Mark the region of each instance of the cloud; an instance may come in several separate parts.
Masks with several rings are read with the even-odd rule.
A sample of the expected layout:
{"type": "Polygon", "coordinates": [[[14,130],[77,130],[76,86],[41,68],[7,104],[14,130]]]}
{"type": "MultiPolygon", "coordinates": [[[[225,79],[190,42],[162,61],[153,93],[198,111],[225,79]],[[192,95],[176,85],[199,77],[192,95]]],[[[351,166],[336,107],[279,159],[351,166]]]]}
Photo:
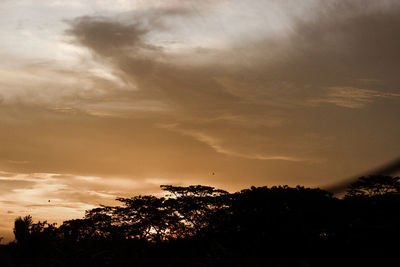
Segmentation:
{"type": "Polygon", "coordinates": [[[161,125],[160,127],[175,131],[181,134],[186,135],[192,137],[198,141],[203,143],[211,147],[216,152],[230,156],[238,157],[247,159],[260,160],[276,160],[291,161],[295,162],[304,161],[304,159],[292,157],[291,156],[275,155],[252,154],[251,152],[245,152],[235,151],[234,148],[224,147],[223,141],[215,137],[209,135],[205,133],[197,131],[180,129],[175,125],[161,125]]]}
{"type": "MultiPolygon", "coordinates": [[[[3,117],[15,118],[6,125],[20,134],[12,140],[20,142],[21,146],[5,145],[5,154],[20,154],[16,158],[9,155],[3,158],[30,162],[20,167],[24,171],[47,171],[101,175],[118,175],[139,177],[149,171],[148,166],[157,166],[156,173],[168,176],[180,176],[187,170],[200,173],[216,159],[220,160],[235,154],[235,162],[254,166],[250,161],[267,161],[308,162],[322,158],[327,161],[344,146],[354,140],[334,138],[345,125],[338,119],[339,113],[329,118],[337,124],[326,125],[318,115],[325,116],[325,105],[314,104],[325,102],[347,105],[363,105],[377,99],[385,101],[397,94],[397,41],[397,4],[389,7],[368,2],[368,6],[341,1],[331,5],[311,3],[306,4],[315,7],[316,12],[309,16],[293,16],[279,34],[268,35],[258,34],[243,35],[238,33],[235,38],[225,38],[222,46],[186,45],[182,30],[186,26],[190,33],[200,36],[209,36],[205,29],[230,27],[226,16],[216,21],[214,10],[201,9],[205,26],[194,27],[194,21],[200,21],[194,8],[171,5],[166,8],[145,9],[116,16],[84,16],[69,21],[67,35],[71,45],[90,52],[84,58],[96,62],[97,72],[73,71],[35,70],[38,77],[57,77],[34,85],[31,95],[20,97],[19,112],[3,105],[3,117]],[[182,51],[170,49],[165,41],[171,39],[185,47],[182,51]],[[14,123],[22,118],[37,123],[25,126],[24,130],[14,123]],[[366,90],[350,96],[343,90],[331,88],[354,88],[366,90]],[[52,80],[71,81],[58,91],[52,80]],[[178,125],[179,131],[160,128],[160,124],[178,125]],[[32,99],[43,104],[39,107],[31,103],[21,104],[32,99]],[[45,98],[53,93],[53,97],[40,102],[38,96],[45,98]],[[384,87],[385,97],[377,96],[375,92],[382,92],[384,87]],[[379,82],[365,84],[365,79],[379,82]],[[22,135],[27,129],[31,132],[29,136],[22,135]],[[80,154],[84,161],[77,159],[76,154],[80,154]],[[182,158],[189,162],[182,166],[182,158]],[[139,162],[138,166],[133,166],[132,161],[139,162]]],[[[282,165],[269,163],[265,168],[270,168],[272,174],[282,177],[291,177],[278,170],[282,165]]],[[[237,176],[234,168],[225,175],[237,176]]],[[[253,174],[263,180],[261,171],[253,174]]],[[[27,86],[30,75],[22,85],[27,86]]],[[[15,166],[8,165],[9,170],[15,170],[15,166]]],[[[309,12],[303,5],[302,12],[309,12]]],[[[290,4],[282,9],[294,7],[290,4]]]]}
{"type": "Polygon", "coordinates": [[[133,24],[127,25],[113,21],[103,17],[82,17],[74,20],[72,23],[73,27],[67,33],[74,36],[77,40],[81,44],[104,56],[114,56],[122,49],[129,49],[130,51],[145,46],[142,38],[150,31],[144,27],[141,23],[137,22],[133,24]]]}
{"type": "Polygon", "coordinates": [[[20,161],[16,160],[18,161],[14,160],[8,160],[9,163],[14,164],[26,164],[30,162],[28,161],[20,161]]]}
{"type": "Polygon", "coordinates": [[[379,99],[383,99],[388,98],[395,99],[400,96],[400,94],[396,93],[388,93],[382,92],[375,90],[365,89],[350,87],[332,87],[327,89],[327,95],[323,98],[310,100],[311,102],[316,103],[330,103],[334,104],[338,106],[349,108],[361,108],[368,104],[372,103],[379,99]]]}
{"type": "Polygon", "coordinates": [[[318,85],[329,84],[336,87],[338,83],[348,82],[351,86],[358,78],[363,77],[384,81],[388,91],[394,91],[398,89],[393,85],[399,81],[393,70],[398,67],[399,57],[396,47],[400,44],[400,38],[395,34],[399,29],[399,19],[400,7],[398,3],[393,1],[385,1],[381,4],[370,1],[337,1],[336,4],[322,8],[319,17],[313,21],[299,21],[293,29],[293,33],[289,39],[291,43],[286,63],[290,70],[291,65],[298,67],[289,75],[290,79],[298,79],[305,82],[312,82],[318,85]]]}

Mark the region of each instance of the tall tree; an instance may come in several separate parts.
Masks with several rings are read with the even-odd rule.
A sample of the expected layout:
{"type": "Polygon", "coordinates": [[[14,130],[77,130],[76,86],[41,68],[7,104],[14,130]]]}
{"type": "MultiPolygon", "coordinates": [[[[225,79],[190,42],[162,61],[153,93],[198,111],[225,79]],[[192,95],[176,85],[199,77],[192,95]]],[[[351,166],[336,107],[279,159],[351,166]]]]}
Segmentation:
{"type": "Polygon", "coordinates": [[[28,216],[16,218],[14,222],[14,228],[13,230],[16,241],[20,244],[26,243],[29,239],[33,223],[32,218],[29,214],[28,216]]]}

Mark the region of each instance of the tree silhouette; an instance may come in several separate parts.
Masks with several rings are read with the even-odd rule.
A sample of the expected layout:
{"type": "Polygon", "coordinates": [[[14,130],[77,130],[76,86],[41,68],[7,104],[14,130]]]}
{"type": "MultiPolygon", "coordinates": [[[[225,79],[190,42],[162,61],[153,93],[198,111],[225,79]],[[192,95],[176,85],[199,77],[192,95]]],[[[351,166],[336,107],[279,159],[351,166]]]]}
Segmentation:
{"type": "Polygon", "coordinates": [[[10,266],[155,266],[162,267],[173,266],[339,266],[345,264],[353,266],[363,266],[372,263],[376,266],[389,266],[389,261],[398,264],[397,247],[390,245],[400,239],[400,194],[398,177],[362,177],[349,188],[349,194],[356,197],[337,198],[327,191],[299,186],[252,187],[232,194],[209,186],[196,185],[187,187],[167,185],[160,186],[166,193],[165,197],[151,196],[134,196],[130,198],[118,198],[121,204],[114,206],[103,206],[87,211],[84,218],[66,221],[60,227],[44,222],[33,223],[31,216],[15,219],[14,231],[17,241],[6,246],[0,246],[0,255],[11,255],[15,264],[10,266]]]}
{"type": "Polygon", "coordinates": [[[348,188],[346,195],[347,198],[358,197],[368,197],[379,196],[389,194],[396,194],[400,193],[400,177],[395,177],[380,175],[373,175],[365,177],[361,177],[355,182],[351,184],[348,188]]]}
{"type": "Polygon", "coordinates": [[[26,243],[29,239],[31,232],[32,225],[33,223],[32,218],[29,214],[28,216],[16,218],[14,222],[14,228],[13,230],[16,241],[20,244],[22,244],[26,243]]]}
{"type": "Polygon", "coordinates": [[[169,196],[173,196],[165,202],[168,209],[172,211],[179,219],[180,225],[184,226],[179,234],[182,237],[195,235],[210,225],[210,220],[222,209],[227,207],[227,201],[229,198],[228,192],[223,190],[208,186],[196,185],[185,187],[166,185],[160,185],[162,190],[170,193],[169,196]]]}
{"type": "Polygon", "coordinates": [[[130,198],[118,198],[116,199],[124,204],[121,206],[105,206],[88,211],[85,218],[87,223],[90,222],[94,228],[96,235],[106,237],[119,235],[125,238],[152,241],[158,241],[163,240],[177,236],[183,226],[179,222],[178,215],[166,205],[166,199],[153,196],[137,196],[130,198]]]}
{"type": "Polygon", "coordinates": [[[197,186],[180,187],[168,185],[162,185],[161,189],[169,193],[169,198],[150,196],[137,196],[130,198],[118,198],[116,199],[124,204],[121,206],[104,206],[87,211],[85,219],[81,220],[73,220],[65,222],[62,226],[63,232],[66,237],[79,239],[92,238],[107,238],[111,237],[143,240],[156,242],[166,240],[180,238],[187,236],[193,236],[209,225],[209,219],[213,213],[219,210],[224,204],[221,197],[228,195],[226,191],[207,186],[195,185],[197,186]]]}

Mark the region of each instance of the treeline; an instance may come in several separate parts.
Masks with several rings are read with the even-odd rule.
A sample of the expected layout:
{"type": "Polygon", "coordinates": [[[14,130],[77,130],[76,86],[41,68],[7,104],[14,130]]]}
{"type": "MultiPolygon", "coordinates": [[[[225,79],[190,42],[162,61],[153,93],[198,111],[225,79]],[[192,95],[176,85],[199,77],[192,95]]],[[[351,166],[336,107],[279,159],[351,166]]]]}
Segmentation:
{"type": "Polygon", "coordinates": [[[59,226],[45,222],[34,223],[30,216],[16,218],[14,228],[15,242],[1,247],[2,266],[192,266],[375,266],[398,266],[400,262],[397,256],[400,233],[400,177],[370,176],[360,178],[350,186],[344,198],[337,198],[327,191],[298,186],[294,188],[286,186],[269,187],[253,187],[235,193],[200,185],[185,187],[162,185],[161,189],[167,193],[167,197],[145,196],[135,196],[131,198],[119,198],[120,206],[103,206],[87,211],[84,218],[66,221],[59,226]]]}

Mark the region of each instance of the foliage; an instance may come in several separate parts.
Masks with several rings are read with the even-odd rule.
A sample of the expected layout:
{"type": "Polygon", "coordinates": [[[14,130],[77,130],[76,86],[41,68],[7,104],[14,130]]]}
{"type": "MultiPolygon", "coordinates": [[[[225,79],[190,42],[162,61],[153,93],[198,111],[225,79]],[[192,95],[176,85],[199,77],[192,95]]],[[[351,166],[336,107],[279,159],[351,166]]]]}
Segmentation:
{"type": "Polygon", "coordinates": [[[398,178],[391,179],[393,187],[389,187],[388,179],[360,179],[358,184],[353,184],[349,189],[354,191],[369,188],[362,196],[379,194],[380,198],[358,197],[335,198],[327,191],[313,188],[280,186],[274,187],[253,187],[232,194],[212,187],[198,185],[186,187],[164,185],[160,187],[168,194],[164,197],[148,196],[136,196],[129,198],[118,198],[121,204],[116,206],[103,206],[87,211],[84,218],[66,221],[58,227],[46,222],[33,223],[31,216],[16,218],[14,229],[16,242],[0,248],[0,255],[9,255],[11,264],[5,266],[79,266],[262,266],[341,266],[345,260],[348,265],[358,266],[372,264],[386,266],[389,261],[399,264],[399,259],[387,255],[396,255],[396,248],[389,245],[400,238],[400,197],[396,188],[398,178]],[[367,254],[370,258],[360,257],[367,254]]]}
{"type": "Polygon", "coordinates": [[[365,177],[361,177],[355,182],[350,185],[347,191],[346,197],[350,198],[353,197],[367,197],[380,196],[390,194],[396,194],[400,193],[400,177],[395,177],[379,175],[373,175],[365,177]]]}
{"type": "Polygon", "coordinates": [[[32,224],[33,224],[32,217],[29,215],[23,218],[21,217],[16,218],[14,224],[14,229],[13,231],[16,239],[18,243],[23,243],[27,242],[28,239],[31,234],[32,224]]]}

